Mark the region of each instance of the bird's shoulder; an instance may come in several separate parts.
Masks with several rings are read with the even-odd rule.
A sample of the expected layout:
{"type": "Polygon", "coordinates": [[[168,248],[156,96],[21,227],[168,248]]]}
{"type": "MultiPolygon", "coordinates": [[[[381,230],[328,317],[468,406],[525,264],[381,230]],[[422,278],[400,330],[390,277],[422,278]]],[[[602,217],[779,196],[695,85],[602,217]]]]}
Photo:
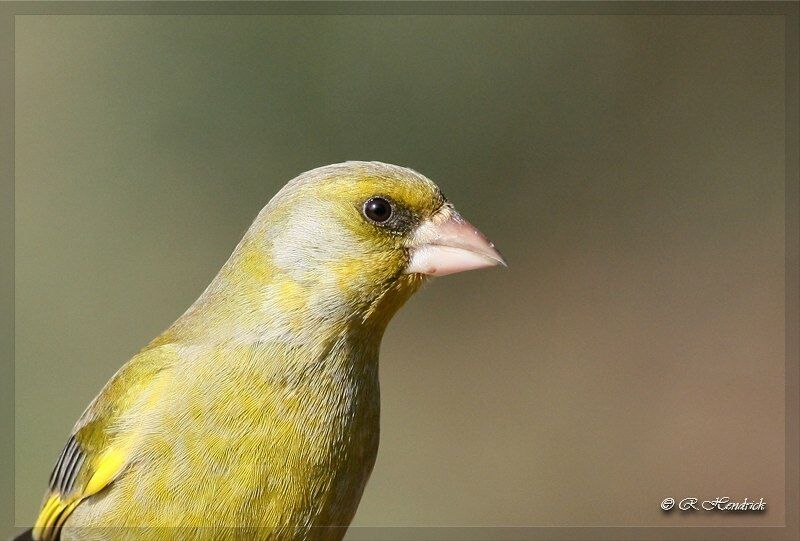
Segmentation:
{"type": "Polygon", "coordinates": [[[154,404],[164,385],[164,375],[178,358],[178,351],[172,343],[145,348],[123,365],[88,406],[75,425],[53,468],[43,506],[36,523],[33,534],[36,539],[47,540],[56,538],[67,517],[82,500],[100,491],[120,474],[129,460],[131,449],[136,437],[134,432],[126,429],[130,423],[130,413],[137,410],[141,413],[146,410],[148,404],[154,404]]]}

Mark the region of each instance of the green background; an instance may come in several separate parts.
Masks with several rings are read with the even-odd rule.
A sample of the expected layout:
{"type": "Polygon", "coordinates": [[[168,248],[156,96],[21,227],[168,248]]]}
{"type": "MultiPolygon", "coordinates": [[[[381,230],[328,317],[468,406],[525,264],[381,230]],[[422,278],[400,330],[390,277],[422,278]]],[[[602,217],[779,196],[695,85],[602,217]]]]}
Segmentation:
{"type": "Polygon", "coordinates": [[[382,437],[379,457],[354,526],[779,525],[784,521],[784,18],[775,16],[602,16],[19,16],[15,28],[15,296],[15,520],[19,526],[32,524],[52,465],[76,418],[118,366],[183,312],[215,274],[257,212],[286,181],[306,169],[349,159],[373,159],[410,166],[435,180],[464,215],[490,236],[509,259],[510,268],[443,277],[417,295],[390,326],[382,350],[382,437]],[[766,499],[766,515],[663,514],[658,505],[666,497],[766,499]]]}

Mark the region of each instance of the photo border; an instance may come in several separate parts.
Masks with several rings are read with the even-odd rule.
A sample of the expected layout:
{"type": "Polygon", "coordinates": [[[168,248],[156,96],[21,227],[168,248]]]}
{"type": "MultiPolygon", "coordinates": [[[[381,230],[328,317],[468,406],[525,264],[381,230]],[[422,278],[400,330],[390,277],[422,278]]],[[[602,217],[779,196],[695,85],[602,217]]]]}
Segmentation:
{"type": "Polygon", "coordinates": [[[573,1],[530,2],[510,1],[317,1],[292,2],[206,1],[125,1],[24,1],[0,2],[0,304],[0,382],[0,432],[5,435],[0,441],[0,481],[11,504],[4,514],[5,531],[21,532],[24,528],[14,525],[14,121],[14,22],[17,15],[620,15],[771,15],[784,17],[785,71],[786,244],[785,249],[785,420],[785,526],[755,527],[658,526],[460,527],[357,527],[349,529],[348,540],[435,539],[471,540],[486,539],[626,540],[689,539],[683,530],[691,530],[691,538],[713,540],[748,541],[764,539],[793,541],[800,539],[800,155],[799,124],[800,25],[799,2],[657,1],[573,1]]]}

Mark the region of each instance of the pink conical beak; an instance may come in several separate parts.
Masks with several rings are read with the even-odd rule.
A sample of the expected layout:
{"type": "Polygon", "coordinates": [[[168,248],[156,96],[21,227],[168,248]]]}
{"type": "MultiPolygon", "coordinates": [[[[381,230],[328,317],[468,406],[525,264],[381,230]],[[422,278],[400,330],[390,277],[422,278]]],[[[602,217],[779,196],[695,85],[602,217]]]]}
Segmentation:
{"type": "Polygon", "coordinates": [[[452,207],[447,206],[430,220],[418,225],[410,250],[410,260],[405,273],[419,273],[434,276],[442,276],[459,272],[501,265],[507,266],[505,259],[488,239],[470,223],[462,218],[452,207]]]}

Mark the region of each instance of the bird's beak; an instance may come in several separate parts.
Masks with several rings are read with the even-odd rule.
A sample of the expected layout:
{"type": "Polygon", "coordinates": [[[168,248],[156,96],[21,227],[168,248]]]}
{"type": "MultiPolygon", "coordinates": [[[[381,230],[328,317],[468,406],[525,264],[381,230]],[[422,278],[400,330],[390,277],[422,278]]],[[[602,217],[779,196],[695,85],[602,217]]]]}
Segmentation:
{"type": "Polygon", "coordinates": [[[489,240],[471,224],[463,218],[448,204],[433,217],[418,226],[409,247],[410,259],[405,271],[406,274],[419,273],[434,276],[440,276],[499,265],[507,266],[504,258],[489,240]]]}

